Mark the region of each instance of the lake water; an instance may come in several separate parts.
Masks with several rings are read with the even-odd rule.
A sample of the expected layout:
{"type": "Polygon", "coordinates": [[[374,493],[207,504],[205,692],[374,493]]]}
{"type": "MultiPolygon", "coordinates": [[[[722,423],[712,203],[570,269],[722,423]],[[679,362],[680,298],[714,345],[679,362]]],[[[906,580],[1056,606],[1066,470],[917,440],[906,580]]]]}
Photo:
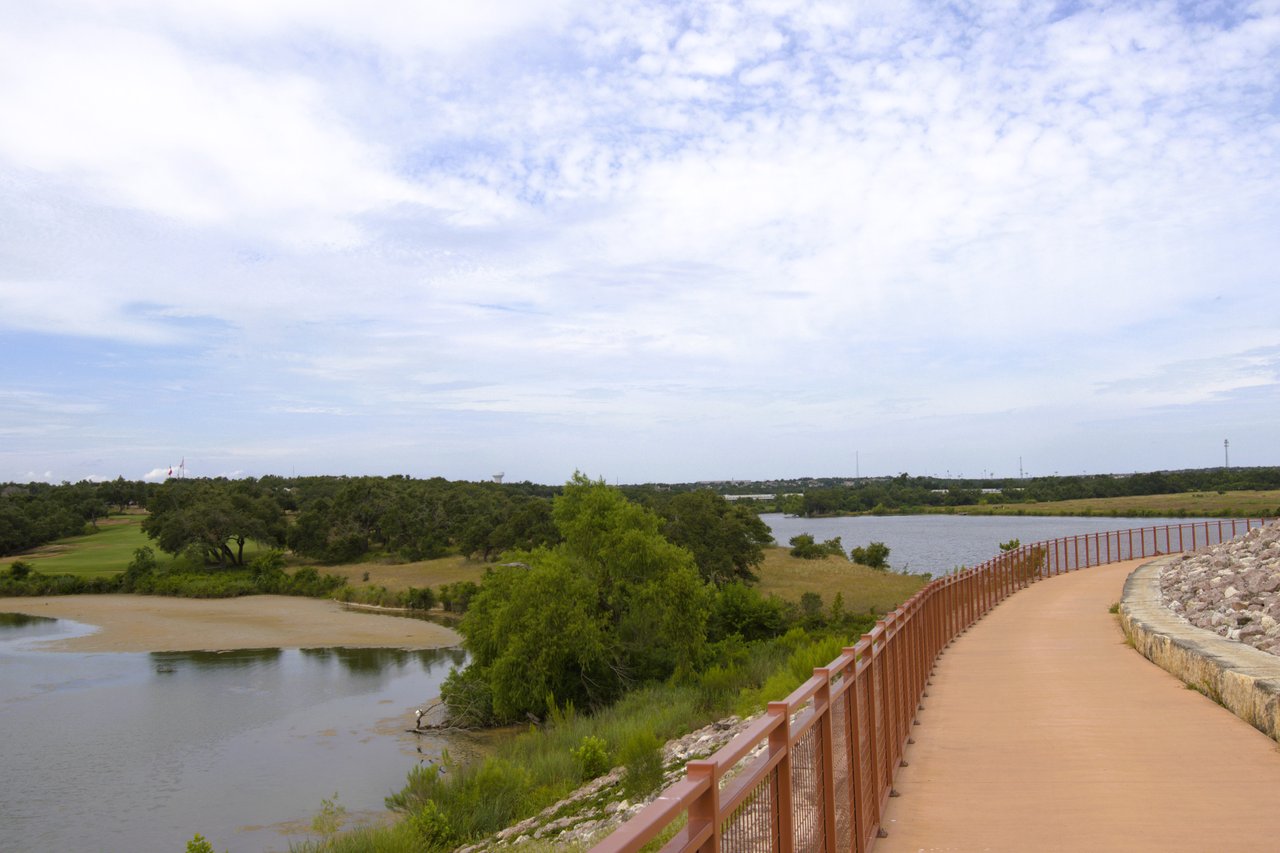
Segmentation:
{"type": "Polygon", "coordinates": [[[1195,519],[999,516],[919,515],[893,516],[859,516],[811,519],[764,513],[761,518],[768,524],[778,544],[785,545],[797,534],[810,533],[819,542],[839,536],[846,550],[880,540],[890,548],[889,562],[892,570],[941,575],[959,566],[973,566],[999,554],[999,543],[1016,538],[1025,544],[1079,534],[1190,522],[1195,519]]]}
{"type": "Polygon", "coordinates": [[[0,783],[0,851],[181,851],[196,831],[206,836],[220,852],[287,850],[289,841],[304,839],[312,817],[333,794],[353,818],[376,819],[384,814],[383,797],[403,787],[408,770],[418,762],[438,760],[445,743],[440,737],[411,735],[412,709],[438,694],[439,682],[466,657],[460,649],[420,651],[349,649],[289,650],[269,649],[223,653],[91,654],[41,651],[37,643],[90,631],[75,622],[0,614],[0,718],[3,722],[0,783]]]}

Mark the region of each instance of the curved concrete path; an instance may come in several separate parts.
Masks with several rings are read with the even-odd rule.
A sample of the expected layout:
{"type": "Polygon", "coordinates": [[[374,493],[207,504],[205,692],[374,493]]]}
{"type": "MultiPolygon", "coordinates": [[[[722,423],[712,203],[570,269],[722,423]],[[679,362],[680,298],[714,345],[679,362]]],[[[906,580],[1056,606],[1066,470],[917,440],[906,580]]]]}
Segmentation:
{"type": "Polygon", "coordinates": [[[1280,748],[1278,744],[1127,647],[1110,605],[1119,601],[1126,576],[1144,560],[1091,568],[1034,584],[999,605],[947,649],[939,661],[906,760],[895,785],[902,797],[891,799],[883,822],[890,835],[876,843],[874,853],[933,851],[1183,851],[1187,852],[1280,850],[1280,748]]]}

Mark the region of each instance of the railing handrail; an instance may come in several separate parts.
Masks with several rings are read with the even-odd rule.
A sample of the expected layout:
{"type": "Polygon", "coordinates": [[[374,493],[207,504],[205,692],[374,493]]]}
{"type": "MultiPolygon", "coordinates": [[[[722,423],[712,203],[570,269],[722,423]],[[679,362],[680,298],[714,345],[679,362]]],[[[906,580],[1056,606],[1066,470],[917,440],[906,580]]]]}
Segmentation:
{"type": "Polygon", "coordinates": [[[1206,520],[1071,535],[1025,545],[932,580],[796,689],[783,700],[768,703],[765,713],[707,759],[687,762],[685,777],[666,788],[637,814],[592,848],[592,853],[634,853],[687,814],[687,824],[662,849],[666,851],[718,851],[739,848],[790,853],[797,849],[824,851],[839,849],[866,853],[885,832],[880,820],[934,663],[947,644],[1005,598],[1037,580],[1086,567],[1192,549],[1225,541],[1269,519],[1206,520]],[[792,795],[800,790],[812,799],[800,814],[792,795]],[[758,750],[763,751],[733,775],[731,771],[758,750]]]}

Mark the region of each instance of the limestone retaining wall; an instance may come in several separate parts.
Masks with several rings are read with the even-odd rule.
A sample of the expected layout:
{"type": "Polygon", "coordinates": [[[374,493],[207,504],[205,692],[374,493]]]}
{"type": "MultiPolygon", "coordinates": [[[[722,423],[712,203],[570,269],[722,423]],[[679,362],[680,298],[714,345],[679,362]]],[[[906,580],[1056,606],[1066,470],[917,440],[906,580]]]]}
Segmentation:
{"type": "Polygon", "coordinates": [[[1280,657],[1225,639],[1210,631],[1195,627],[1166,608],[1160,600],[1159,576],[1163,566],[1181,556],[1172,555],[1143,564],[1130,575],[1125,584],[1119,614],[1124,632],[1139,652],[1186,683],[1213,699],[1273,739],[1280,740],[1280,657]]]}

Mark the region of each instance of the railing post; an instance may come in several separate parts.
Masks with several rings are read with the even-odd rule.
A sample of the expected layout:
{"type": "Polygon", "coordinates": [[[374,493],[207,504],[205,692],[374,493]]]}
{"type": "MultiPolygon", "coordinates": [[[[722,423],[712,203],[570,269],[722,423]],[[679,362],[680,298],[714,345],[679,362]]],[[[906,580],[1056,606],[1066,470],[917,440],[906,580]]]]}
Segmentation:
{"type": "Polygon", "coordinates": [[[699,853],[721,853],[721,840],[719,810],[719,782],[716,762],[704,760],[691,760],[686,765],[686,776],[691,780],[706,778],[708,788],[688,807],[688,824],[691,830],[695,827],[704,824],[710,827],[711,832],[707,841],[698,848],[699,853]]]}
{"type": "Polygon", "coordinates": [[[779,853],[794,853],[794,834],[792,784],[790,721],[790,712],[788,702],[768,702],[767,707],[767,714],[781,718],[779,722],[769,734],[769,744],[770,754],[781,754],[781,758],[776,767],[777,788],[774,806],[777,811],[777,824],[779,831],[779,853]]]}

